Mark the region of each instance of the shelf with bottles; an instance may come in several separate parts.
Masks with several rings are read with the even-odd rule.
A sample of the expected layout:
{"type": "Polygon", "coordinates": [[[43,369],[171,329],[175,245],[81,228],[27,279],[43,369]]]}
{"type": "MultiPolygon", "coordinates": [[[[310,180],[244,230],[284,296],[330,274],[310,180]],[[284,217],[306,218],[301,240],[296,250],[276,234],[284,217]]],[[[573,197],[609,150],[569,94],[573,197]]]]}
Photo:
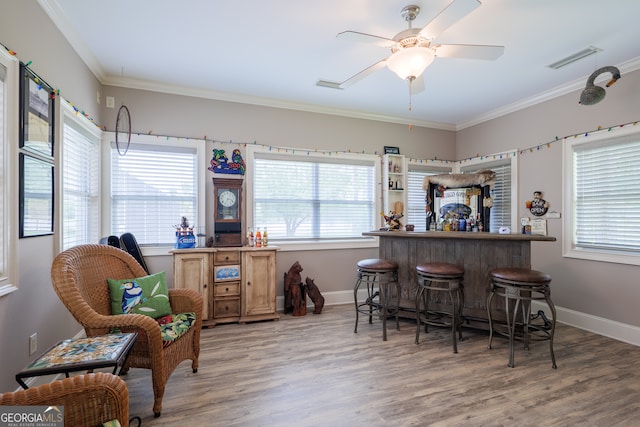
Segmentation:
{"type": "Polygon", "coordinates": [[[405,168],[405,159],[403,155],[397,155],[385,154],[384,159],[385,157],[386,168],[387,172],[391,175],[403,175],[405,168]]]}

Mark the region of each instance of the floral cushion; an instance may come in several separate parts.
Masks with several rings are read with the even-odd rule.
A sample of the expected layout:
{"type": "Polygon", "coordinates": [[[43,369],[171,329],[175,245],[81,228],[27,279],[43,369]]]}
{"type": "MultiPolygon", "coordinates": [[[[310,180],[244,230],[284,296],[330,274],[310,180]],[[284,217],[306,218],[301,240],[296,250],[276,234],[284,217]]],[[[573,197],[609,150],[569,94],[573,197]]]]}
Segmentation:
{"type": "Polygon", "coordinates": [[[186,312],[188,313],[171,314],[171,321],[168,323],[160,324],[161,332],[164,346],[166,347],[181,336],[188,331],[191,326],[196,322],[196,314],[193,312],[186,312]]]}
{"type": "MultiPolygon", "coordinates": [[[[196,322],[196,316],[195,312],[187,312],[185,313],[172,314],[156,319],[160,327],[164,347],[169,345],[189,330],[189,328],[196,322]]],[[[137,340],[146,340],[146,334],[144,330],[139,330],[137,340]]],[[[111,328],[110,333],[121,333],[120,328],[111,328]]]]}

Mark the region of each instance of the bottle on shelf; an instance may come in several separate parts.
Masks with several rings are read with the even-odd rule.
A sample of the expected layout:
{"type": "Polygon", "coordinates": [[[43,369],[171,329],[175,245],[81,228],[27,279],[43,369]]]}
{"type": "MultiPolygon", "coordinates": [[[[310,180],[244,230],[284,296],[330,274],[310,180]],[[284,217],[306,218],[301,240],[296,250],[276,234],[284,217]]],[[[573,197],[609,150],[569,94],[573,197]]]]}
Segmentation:
{"type": "Polygon", "coordinates": [[[256,232],[255,239],[255,247],[262,247],[262,235],[260,227],[258,227],[256,232]]]}
{"type": "Polygon", "coordinates": [[[255,244],[255,239],[254,234],[253,227],[248,227],[247,232],[247,245],[251,247],[253,247],[255,244]]]}
{"type": "Polygon", "coordinates": [[[262,234],[262,246],[264,247],[268,247],[268,239],[267,228],[265,227],[262,234]]]}

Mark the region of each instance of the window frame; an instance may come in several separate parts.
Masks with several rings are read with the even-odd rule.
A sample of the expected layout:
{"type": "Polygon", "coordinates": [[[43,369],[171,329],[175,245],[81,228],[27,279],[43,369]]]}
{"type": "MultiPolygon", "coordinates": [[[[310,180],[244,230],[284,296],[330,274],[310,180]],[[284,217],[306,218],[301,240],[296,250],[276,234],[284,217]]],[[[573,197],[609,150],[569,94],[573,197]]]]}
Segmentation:
{"type": "Polygon", "coordinates": [[[3,132],[0,148],[2,152],[0,159],[4,184],[1,189],[3,202],[1,207],[4,220],[2,224],[2,234],[0,238],[0,245],[2,245],[2,252],[4,271],[0,271],[0,297],[18,290],[17,259],[18,223],[18,194],[17,190],[19,181],[18,170],[19,118],[19,62],[14,56],[10,55],[3,49],[0,53],[0,63],[5,69],[3,105],[0,107],[4,113],[0,117],[3,121],[0,131],[3,132]]]}
{"type": "Polygon", "coordinates": [[[573,156],[576,147],[584,146],[586,144],[601,144],[622,138],[635,136],[640,142],[640,129],[635,126],[623,126],[615,128],[607,129],[601,132],[596,132],[578,136],[564,141],[563,150],[563,170],[562,174],[564,187],[563,208],[563,257],[632,265],[640,265],[640,254],[618,250],[609,250],[593,248],[576,248],[575,243],[575,209],[573,201],[574,197],[574,173],[573,156]]]}
{"type": "MultiPolygon", "coordinates": [[[[290,242],[280,241],[273,243],[284,251],[302,251],[313,250],[369,248],[378,247],[378,238],[363,236],[362,238],[318,241],[314,240],[298,240],[290,242]]],[[[246,215],[246,222],[244,229],[254,223],[254,183],[255,159],[257,153],[274,153],[270,147],[256,146],[246,146],[246,159],[248,167],[248,172],[245,179],[245,195],[247,203],[245,203],[246,215]]],[[[331,152],[332,157],[346,160],[355,159],[359,161],[371,162],[374,169],[374,182],[377,186],[374,190],[374,219],[379,215],[381,204],[381,156],[377,155],[357,153],[337,153],[331,152]]],[[[306,149],[278,150],[278,156],[287,159],[295,160],[296,157],[307,160],[311,157],[320,160],[326,160],[329,154],[306,149]]],[[[378,222],[374,221],[374,228],[378,222]]]]}
{"type": "MultiPolygon", "coordinates": [[[[164,150],[174,148],[191,148],[196,150],[197,177],[196,202],[196,218],[189,218],[190,222],[197,225],[208,224],[206,213],[206,166],[205,141],[201,139],[166,137],[151,135],[142,135],[131,133],[131,144],[145,145],[159,147],[163,147],[164,150]]],[[[101,191],[102,197],[101,208],[102,212],[101,227],[101,236],[111,235],[111,182],[110,175],[112,166],[111,162],[112,144],[115,144],[115,132],[103,132],[101,155],[102,166],[101,179],[101,191]]],[[[162,245],[140,244],[144,256],[157,256],[166,255],[169,250],[173,249],[173,245],[162,245]]],[[[180,218],[175,219],[176,223],[180,222],[180,218]]],[[[171,227],[172,223],[166,226],[171,227]]]]}

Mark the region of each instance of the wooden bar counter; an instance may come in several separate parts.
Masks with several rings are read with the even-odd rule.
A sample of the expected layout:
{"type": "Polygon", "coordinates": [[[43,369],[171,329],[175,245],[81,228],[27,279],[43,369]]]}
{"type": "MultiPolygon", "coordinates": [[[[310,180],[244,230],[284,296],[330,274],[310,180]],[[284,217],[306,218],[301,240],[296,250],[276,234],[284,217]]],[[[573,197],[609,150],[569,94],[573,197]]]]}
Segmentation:
{"type": "MultiPolygon", "coordinates": [[[[440,231],[418,232],[396,231],[371,231],[362,234],[366,236],[375,236],[379,238],[379,257],[396,261],[399,265],[399,279],[401,286],[401,311],[403,316],[411,318],[415,317],[415,299],[417,284],[415,268],[417,264],[424,262],[445,262],[458,264],[464,266],[464,304],[463,311],[464,325],[484,329],[488,328],[486,302],[490,284],[489,272],[493,269],[503,267],[512,267],[531,268],[531,242],[545,242],[556,241],[555,237],[525,234],[503,234],[480,232],[452,232],[440,231]]],[[[496,298],[492,304],[496,320],[504,320],[504,302],[496,298]]],[[[435,295],[430,304],[434,303],[434,309],[448,307],[441,296],[435,295]]]]}

